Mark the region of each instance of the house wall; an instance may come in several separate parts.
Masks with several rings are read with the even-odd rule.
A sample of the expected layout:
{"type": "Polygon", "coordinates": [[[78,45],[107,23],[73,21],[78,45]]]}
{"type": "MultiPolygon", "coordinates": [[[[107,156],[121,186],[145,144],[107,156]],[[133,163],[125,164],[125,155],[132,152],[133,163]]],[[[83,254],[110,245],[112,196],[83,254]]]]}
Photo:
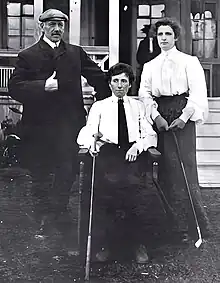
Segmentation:
{"type": "Polygon", "coordinates": [[[81,0],[81,27],[80,44],[83,46],[94,46],[95,44],[95,0],[89,0],[91,1],[85,0],[81,0]]]}
{"type": "MultiPolygon", "coordinates": [[[[135,70],[136,64],[137,30],[136,24],[137,16],[137,2],[140,4],[141,0],[88,0],[81,0],[81,11],[80,15],[81,19],[80,24],[80,44],[84,46],[105,45],[109,45],[109,20],[117,27],[118,23],[114,21],[114,12],[118,12],[121,18],[120,27],[120,35],[117,30],[111,31],[111,35],[116,39],[113,43],[111,50],[118,52],[118,35],[120,38],[120,61],[126,61],[131,64],[135,70]],[[126,45],[131,49],[126,56],[131,58],[124,58],[126,45]],[[112,2],[116,3],[115,7],[111,6],[111,14],[109,19],[109,7],[112,2]],[[126,4],[130,9],[127,14],[123,9],[126,4]],[[129,25],[126,26],[126,21],[129,21],[129,25]]],[[[209,90],[211,94],[215,98],[211,98],[209,102],[210,108],[210,113],[208,121],[203,125],[197,126],[197,151],[199,178],[201,186],[220,186],[220,148],[219,144],[220,140],[220,98],[216,98],[220,96],[220,52],[219,57],[213,59],[201,60],[207,74],[209,90]]],[[[150,0],[156,3],[164,3],[166,7],[166,15],[176,17],[180,22],[183,27],[183,34],[178,44],[180,49],[185,52],[191,54],[192,50],[191,25],[190,17],[191,7],[191,0],[150,0]]],[[[7,0],[0,0],[0,49],[7,49],[7,20],[6,16],[7,12],[7,0]]],[[[70,0],[35,0],[35,5],[43,1],[43,9],[54,8],[59,9],[70,16],[70,0]]],[[[0,65],[6,65],[11,64],[11,61],[0,56],[0,65]]],[[[69,41],[69,24],[67,24],[64,40],[69,41]]],[[[220,40],[220,29],[218,29],[218,37],[220,40]]],[[[220,13],[220,4],[216,8],[220,13]]],[[[114,56],[114,62],[117,62],[117,56],[114,56]]],[[[143,3],[148,3],[148,0],[142,0],[143,3]]],[[[217,48],[220,50],[220,43],[217,48]]],[[[220,16],[218,22],[220,25],[220,16]]]]}
{"type": "Polygon", "coordinates": [[[0,49],[6,49],[7,47],[7,29],[6,31],[5,27],[7,24],[7,0],[1,0],[0,3],[0,49]]]}
{"type": "Polygon", "coordinates": [[[208,119],[205,124],[197,126],[197,162],[198,168],[199,182],[202,187],[220,187],[220,98],[213,98],[209,100],[209,115],[208,119]]]}

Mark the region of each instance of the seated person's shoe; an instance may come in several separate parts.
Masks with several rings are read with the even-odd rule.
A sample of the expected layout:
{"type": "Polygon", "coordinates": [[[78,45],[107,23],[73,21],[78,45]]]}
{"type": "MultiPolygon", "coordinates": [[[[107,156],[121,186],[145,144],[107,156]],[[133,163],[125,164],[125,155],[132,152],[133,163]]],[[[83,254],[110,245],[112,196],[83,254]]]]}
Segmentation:
{"type": "Polygon", "coordinates": [[[149,257],[145,246],[144,245],[140,245],[136,251],[136,262],[140,264],[144,264],[149,262],[149,257]]]}
{"type": "Polygon", "coordinates": [[[104,262],[108,261],[110,253],[108,249],[102,248],[96,255],[96,260],[98,260],[100,262],[104,262]]]}

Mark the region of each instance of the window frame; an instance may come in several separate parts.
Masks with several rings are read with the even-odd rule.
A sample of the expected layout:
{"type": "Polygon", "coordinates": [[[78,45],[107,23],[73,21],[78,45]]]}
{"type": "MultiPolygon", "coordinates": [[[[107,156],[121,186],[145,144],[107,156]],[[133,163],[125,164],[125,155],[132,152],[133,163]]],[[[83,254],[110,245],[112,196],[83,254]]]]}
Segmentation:
{"type": "Polygon", "coordinates": [[[27,45],[25,45],[25,39],[28,38],[34,38],[34,34],[32,35],[25,35],[24,30],[26,29],[22,26],[24,26],[24,20],[27,19],[33,19],[34,21],[34,0],[30,1],[31,0],[21,0],[19,1],[13,0],[7,2],[12,3],[20,3],[20,14],[18,15],[9,15],[7,10],[7,23],[8,27],[7,32],[8,44],[7,44],[9,49],[10,48],[14,49],[13,47],[9,47],[9,38],[19,38],[19,49],[23,49],[27,47],[27,45]],[[19,19],[19,30],[18,28],[19,34],[17,35],[9,35],[9,21],[10,17],[12,19],[19,19]],[[22,11],[25,9],[23,9],[25,5],[31,5],[33,6],[33,10],[32,14],[26,14],[22,11]]]}
{"type": "Polygon", "coordinates": [[[156,17],[152,16],[152,6],[163,5],[165,11],[165,3],[154,3],[150,1],[147,4],[146,1],[138,1],[137,6],[136,24],[137,33],[136,40],[136,47],[138,50],[138,46],[141,40],[145,38],[145,33],[143,33],[143,36],[138,36],[138,19],[148,20],[150,21],[149,25],[150,25],[161,18],[162,17],[156,17]],[[149,15],[141,16],[139,14],[139,5],[148,5],[149,7],[149,15]]]}
{"type": "MultiPolygon", "coordinates": [[[[209,61],[208,62],[212,61],[214,62],[218,60],[219,60],[220,56],[220,15],[219,17],[220,9],[220,4],[218,0],[203,0],[201,4],[200,11],[198,9],[198,13],[200,13],[200,15],[205,12],[205,4],[215,4],[216,6],[215,20],[216,22],[216,36],[215,38],[217,46],[215,51],[216,55],[215,57],[208,57],[210,58],[205,57],[205,41],[207,41],[209,40],[205,38],[205,34],[203,34],[203,56],[199,57],[198,57],[201,61],[205,62],[209,61]]],[[[197,54],[193,54],[193,37],[192,40],[192,54],[196,56],[197,56],[197,54]]],[[[204,21],[205,23],[205,18],[204,21]]]]}

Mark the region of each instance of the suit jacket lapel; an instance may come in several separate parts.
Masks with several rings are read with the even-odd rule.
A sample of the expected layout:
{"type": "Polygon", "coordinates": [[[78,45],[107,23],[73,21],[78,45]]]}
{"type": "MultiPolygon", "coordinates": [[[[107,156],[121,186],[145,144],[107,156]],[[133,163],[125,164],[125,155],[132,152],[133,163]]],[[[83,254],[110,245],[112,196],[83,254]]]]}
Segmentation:
{"type": "Polygon", "coordinates": [[[58,48],[57,47],[54,57],[55,58],[62,56],[65,52],[66,54],[66,45],[64,41],[62,39],[58,48]]]}
{"type": "Polygon", "coordinates": [[[64,41],[62,39],[59,46],[56,51],[55,53],[54,50],[49,44],[48,44],[44,41],[42,37],[41,38],[39,41],[39,45],[42,51],[49,56],[51,56],[51,55],[55,58],[56,58],[62,55],[66,52],[66,45],[64,41]]]}

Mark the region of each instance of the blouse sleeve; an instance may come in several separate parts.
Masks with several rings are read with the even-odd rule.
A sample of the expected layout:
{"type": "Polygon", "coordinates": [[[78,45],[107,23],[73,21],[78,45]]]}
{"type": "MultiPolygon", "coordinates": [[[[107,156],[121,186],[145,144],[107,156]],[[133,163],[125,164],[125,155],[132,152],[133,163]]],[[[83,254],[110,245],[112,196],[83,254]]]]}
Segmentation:
{"type": "Polygon", "coordinates": [[[207,119],[208,115],[208,107],[207,90],[205,77],[203,69],[197,57],[191,57],[191,59],[187,65],[186,69],[187,81],[188,79],[189,94],[188,101],[185,108],[183,109],[183,113],[180,117],[180,119],[182,119],[185,123],[189,119],[197,123],[202,123],[207,119]]]}
{"type": "Polygon", "coordinates": [[[157,110],[158,105],[157,104],[153,99],[152,94],[152,77],[151,66],[151,62],[147,62],[149,63],[144,64],[143,71],[142,71],[140,87],[139,92],[138,94],[141,101],[143,101],[144,105],[145,105],[147,118],[149,119],[153,122],[158,115],[160,115],[160,114],[157,110]]]}
{"type": "Polygon", "coordinates": [[[137,143],[139,150],[139,152],[143,151],[147,151],[147,149],[153,146],[153,147],[157,147],[157,135],[155,131],[154,131],[150,122],[147,118],[144,104],[140,101],[138,101],[139,112],[140,136],[138,141],[137,139],[137,143]]]}

